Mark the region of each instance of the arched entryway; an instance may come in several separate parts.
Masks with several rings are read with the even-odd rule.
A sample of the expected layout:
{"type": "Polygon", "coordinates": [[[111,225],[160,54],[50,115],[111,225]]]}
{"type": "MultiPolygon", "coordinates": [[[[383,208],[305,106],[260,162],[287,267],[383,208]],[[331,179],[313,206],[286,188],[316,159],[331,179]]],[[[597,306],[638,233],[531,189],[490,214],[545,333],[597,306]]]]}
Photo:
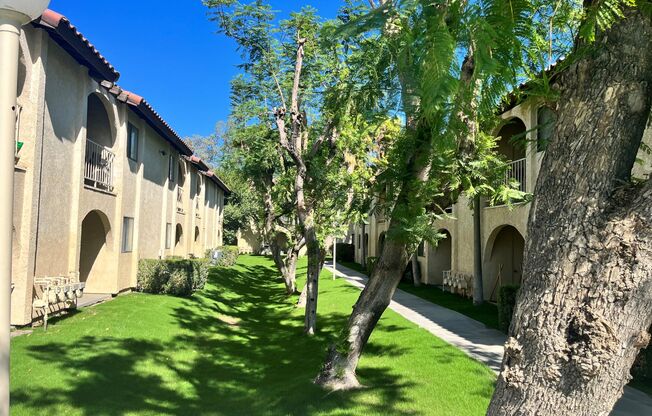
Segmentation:
{"type": "Polygon", "coordinates": [[[96,93],[91,93],[87,99],[87,139],[107,148],[112,148],[114,143],[114,137],[111,119],[101,96],[96,93]]]}
{"type": "Polygon", "coordinates": [[[376,255],[379,258],[383,250],[386,236],[386,232],[382,232],[379,237],[378,239],[378,243],[376,255]]]}
{"type": "Polygon", "coordinates": [[[440,239],[439,239],[436,246],[432,244],[428,244],[427,262],[428,266],[427,284],[443,285],[443,272],[451,270],[452,262],[452,238],[450,232],[442,228],[438,233],[444,236],[440,239]]]}
{"type": "Polygon", "coordinates": [[[115,155],[112,149],[115,142],[115,133],[109,111],[104,103],[104,98],[96,93],[91,93],[87,99],[86,150],[85,148],[84,179],[86,185],[106,191],[114,192],[113,175],[113,166],[115,159],[115,155]]]}
{"type": "Polygon", "coordinates": [[[523,192],[527,192],[527,180],[526,159],[527,140],[526,135],[527,129],[523,121],[517,118],[511,118],[506,124],[502,126],[497,135],[499,139],[497,143],[497,150],[509,164],[505,176],[505,183],[510,184],[517,181],[520,185],[518,189],[523,192]]]}
{"type": "Polygon", "coordinates": [[[111,274],[115,269],[110,263],[110,246],[111,228],[109,219],[104,213],[98,210],[95,210],[88,213],[82,222],[81,229],[81,233],[79,267],[79,274],[80,281],[86,283],[86,292],[91,293],[99,293],[108,292],[111,286],[111,274]]]}
{"type": "Polygon", "coordinates": [[[510,225],[504,225],[495,229],[491,234],[487,242],[485,249],[483,276],[483,285],[486,299],[493,300],[497,300],[498,288],[505,285],[520,285],[522,277],[524,244],[524,239],[520,232],[514,227],[510,225]]]}
{"type": "Polygon", "coordinates": [[[183,229],[181,225],[182,224],[177,224],[175,230],[175,252],[180,249],[182,245],[183,229]]]}

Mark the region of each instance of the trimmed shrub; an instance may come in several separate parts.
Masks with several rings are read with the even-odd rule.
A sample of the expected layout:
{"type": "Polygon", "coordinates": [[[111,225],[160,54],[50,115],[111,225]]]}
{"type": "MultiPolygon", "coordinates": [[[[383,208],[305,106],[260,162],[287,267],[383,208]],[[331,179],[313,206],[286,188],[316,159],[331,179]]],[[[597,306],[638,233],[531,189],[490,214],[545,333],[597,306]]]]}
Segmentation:
{"type": "Polygon", "coordinates": [[[192,286],[192,273],[188,273],[187,269],[183,268],[172,268],[168,282],[163,286],[163,293],[165,294],[182,297],[188,297],[193,293],[192,286]]]}
{"type": "Polygon", "coordinates": [[[204,288],[209,276],[210,261],[207,259],[192,260],[192,287],[193,291],[201,290],[204,288]]]}
{"type": "Polygon", "coordinates": [[[340,243],[336,243],[336,251],[338,260],[350,262],[354,262],[355,260],[354,254],[355,246],[352,244],[340,243]]]}
{"type": "Polygon", "coordinates": [[[230,267],[236,264],[239,253],[237,246],[224,246],[210,251],[212,252],[216,252],[216,256],[209,255],[211,263],[217,266],[224,267],[230,267]]]}
{"type": "Polygon", "coordinates": [[[184,259],[172,258],[174,259],[156,260],[144,259],[139,261],[137,281],[137,290],[141,292],[156,294],[168,294],[176,296],[189,296],[195,291],[203,289],[208,278],[210,264],[208,260],[204,259],[184,259]]]}
{"type": "Polygon", "coordinates": [[[500,286],[498,300],[498,317],[500,330],[507,333],[509,330],[516,301],[517,294],[519,289],[519,285],[506,285],[501,287],[500,286]]]}
{"type": "Polygon", "coordinates": [[[169,279],[169,271],[162,260],[145,259],[139,261],[137,276],[137,290],[141,292],[150,293],[162,293],[163,287],[169,279]]]}
{"type": "Polygon", "coordinates": [[[376,257],[367,257],[366,262],[367,273],[370,277],[376,264],[378,260],[378,258],[376,257]]]}

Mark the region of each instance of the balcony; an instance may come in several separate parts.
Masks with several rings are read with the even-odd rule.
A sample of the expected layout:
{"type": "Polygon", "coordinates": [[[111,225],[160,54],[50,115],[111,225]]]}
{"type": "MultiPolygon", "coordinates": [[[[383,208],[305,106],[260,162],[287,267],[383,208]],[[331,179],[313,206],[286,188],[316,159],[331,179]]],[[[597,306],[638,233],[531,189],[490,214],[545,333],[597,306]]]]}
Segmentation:
{"type": "Polygon", "coordinates": [[[526,159],[522,158],[508,163],[508,167],[504,178],[504,184],[508,186],[514,181],[519,182],[518,190],[522,192],[526,192],[526,159]]]}
{"type": "Polygon", "coordinates": [[[113,193],[114,189],[113,176],[113,166],[115,158],[115,154],[105,147],[96,143],[89,139],[86,140],[86,149],[84,171],[85,184],[90,187],[106,192],[113,193]]]}
{"type": "Polygon", "coordinates": [[[183,200],[184,193],[184,189],[182,187],[178,187],[177,190],[177,212],[180,213],[184,213],[183,200]]]}

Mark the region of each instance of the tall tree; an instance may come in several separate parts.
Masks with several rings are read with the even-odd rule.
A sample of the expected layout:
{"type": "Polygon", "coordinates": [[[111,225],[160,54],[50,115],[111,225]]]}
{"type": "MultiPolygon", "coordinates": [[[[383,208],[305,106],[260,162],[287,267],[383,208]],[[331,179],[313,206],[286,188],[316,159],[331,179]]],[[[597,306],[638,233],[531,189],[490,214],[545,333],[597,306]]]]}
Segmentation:
{"type": "Polygon", "coordinates": [[[638,7],[624,7],[620,1],[585,2],[584,17],[572,62],[556,79],[554,86],[559,92],[557,125],[543,160],[528,226],[522,285],[518,297],[502,368],[489,411],[490,415],[608,415],[630,378],[629,370],[637,354],[651,340],[648,332],[652,319],[652,181],[635,182],[630,176],[652,106],[652,23],[649,2],[640,2],[638,7]]]}
{"type": "MultiPolygon", "coordinates": [[[[208,0],[204,2],[215,11],[215,19],[224,33],[237,41],[245,61],[241,66],[244,73],[243,79],[251,85],[250,90],[260,88],[256,105],[263,109],[256,119],[271,129],[283,154],[280,158],[285,168],[282,182],[291,181],[292,199],[294,210],[308,252],[308,271],[306,291],[305,333],[315,334],[318,291],[318,279],[323,263],[325,250],[324,239],[328,233],[334,213],[351,216],[356,205],[348,190],[355,187],[354,182],[364,179],[364,175],[354,174],[356,170],[366,170],[366,164],[358,161],[365,159],[368,146],[359,139],[369,140],[370,134],[356,134],[366,129],[366,124],[349,116],[347,97],[338,87],[347,69],[341,65],[341,46],[321,35],[330,28],[309,7],[291,14],[287,20],[274,24],[274,16],[269,5],[261,0],[245,3],[229,0],[208,0]]],[[[265,200],[266,211],[272,212],[272,193],[267,193],[265,200]]],[[[269,188],[278,177],[271,174],[262,181],[269,188]]]]}
{"type": "Polygon", "coordinates": [[[389,226],[379,259],[350,316],[343,338],[331,348],[316,382],[330,389],[345,389],[359,386],[355,373],[359,358],[377,322],[388,305],[411,255],[422,238],[434,243],[438,235],[432,231],[432,221],[444,215],[444,211],[464,190],[472,197],[479,192],[508,195],[514,192],[506,186],[498,189],[493,176],[501,164],[493,151],[494,139],[480,132],[480,123],[495,117],[494,108],[509,86],[515,84],[522,59],[522,38],[528,34],[530,13],[526,2],[516,1],[467,2],[454,0],[438,2],[414,0],[398,1],[370,0],[371,9],[360,14],[357,8],[343,33],[345,37],[357,39],[357,47],[369,51],[367,66],[374,66],[376,76],[368,78],[361,91],[386,103],[395,99],[405,120],[401,136],[388,150],[386,170],[379,176],[379,209],[389,217],[389,226]]]}

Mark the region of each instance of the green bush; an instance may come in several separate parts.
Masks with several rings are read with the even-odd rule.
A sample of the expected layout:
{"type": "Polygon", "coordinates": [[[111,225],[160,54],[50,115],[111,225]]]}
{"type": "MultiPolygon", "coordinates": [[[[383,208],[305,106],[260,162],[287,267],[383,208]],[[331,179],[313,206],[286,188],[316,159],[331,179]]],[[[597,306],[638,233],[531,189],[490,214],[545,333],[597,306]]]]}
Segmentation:
{"type": "Polygon", "coordinates": [[[189,296],[195,291],[203,289],[207,280],[209,271],[209,262],[205,259],[191,259],[171,258],[163,260],[154,260],[146,259],[140,260],[139,264],[137,280],[137,290],[141,292],[156,294],[168,294],[176,296],[189,296]]]}
{"type": "Polygon", "coordinates": [[[216,251],[220,251],[221,255],[217,261],[214,264],[218,266],[225,267],[230,267],[236,264],[239,253],[237,246],[225,246],[214,249],[216,251]]]}
{"type": "Polygon", "coordinates": [[[141,292],[152,293],[162,293],[163,287],[169,279],[169,271],[164,262],[160,260],[143,259],[139,261],[137,276],[137,290],[141,292]]]}
{"type": "Polygon", "coordinates": [[[498,313],[499,327],[503,332],[508,333],[516,301],[519,285],[506,285],[501,287],[500,286],[498,300],[498,313]]]}
{"type": "Polygon", "coordinates": [[[169,280],[163,287],[163,293],[166,294],[175,296],[186,297],[190,296],[193,292],[192,287],[192,273],[188,273],[187,269],[181,268],[171,269],[169,280]]]}
{"type": "Polygon", "coordinates": [[[378,258],[376,257],[367,257],[366,262],[367,273],[370,277],[376,264],[378,260],[378,258]]]}
{"type": "Polygon", "coordinates": [[[192,261],[192,289],[195,291],[203,289],[208,279],[210,265],[210,261],[207,259],[198,259],[192,261]]]}

